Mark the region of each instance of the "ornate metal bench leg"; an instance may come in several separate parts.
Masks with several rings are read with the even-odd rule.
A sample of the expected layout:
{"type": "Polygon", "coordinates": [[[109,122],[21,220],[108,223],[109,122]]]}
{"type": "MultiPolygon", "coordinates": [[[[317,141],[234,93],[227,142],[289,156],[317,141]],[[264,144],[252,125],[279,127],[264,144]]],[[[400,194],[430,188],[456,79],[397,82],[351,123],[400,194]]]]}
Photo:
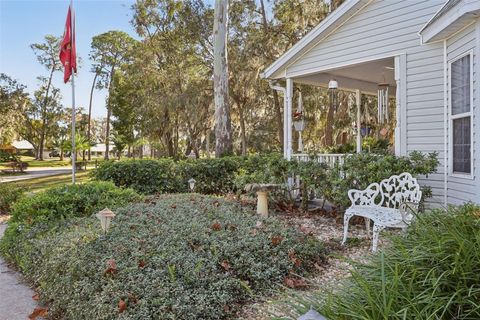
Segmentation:
{"type": "Polygon", "coordinates": [[[365,218],[365,224],[367,233],[367,237],[370,237],[370,220],[369,218],[365,218]]]}
{"type": "Polygon", "coordinates": [[[344,245],[345,245],[347,238],[348,233],[349,221],[353,215],[351,212],[350,214],[347,210],[344,215],[344,233],[343,240],[341,244],[344,245]]]}
{"type": "Polygon", "coordinates": [[[373,239],[372,248],[372,252],[376,252],[377,250],[379,234],[384,228],[385,230],[385,226],[381,226],[381,225],[374,224],[373,229],[373,239]]]}

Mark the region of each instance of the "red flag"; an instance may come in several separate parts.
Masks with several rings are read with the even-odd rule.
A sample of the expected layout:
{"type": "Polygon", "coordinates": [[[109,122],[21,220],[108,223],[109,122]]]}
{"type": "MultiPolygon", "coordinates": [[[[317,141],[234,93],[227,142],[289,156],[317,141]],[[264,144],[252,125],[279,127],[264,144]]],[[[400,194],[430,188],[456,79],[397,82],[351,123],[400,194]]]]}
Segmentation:
{"type": "Polygon", "coordinates": [[[60,54],[60,60],[65,69],[64,72],[64,83],[68,82],[72,73],[72,68],[76,74],[77,70],[76,58],[75,35],[75,21],[74,16],[72,17],[72,9],[70,4],[68,11],[65,27],[64,35],[63,39],[61,43],[60,54]]]}

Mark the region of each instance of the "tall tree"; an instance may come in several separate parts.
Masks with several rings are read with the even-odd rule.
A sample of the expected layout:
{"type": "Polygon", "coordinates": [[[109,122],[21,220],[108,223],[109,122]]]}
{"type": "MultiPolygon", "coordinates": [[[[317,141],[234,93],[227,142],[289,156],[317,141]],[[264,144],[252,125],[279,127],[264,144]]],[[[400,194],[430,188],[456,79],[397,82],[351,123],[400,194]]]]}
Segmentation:
{"type": "Polygon", "coordinates": [[[215,129],[216,145],[215,152],[217,157],[232,153],[232,136],[231,119],[229,102],[227,44],[228,12],[228,0],[215,0],[214,21],[213,31],[214,39],[214,90],[215,112],[215,129]]]}
{"type": "Polygon", "coordinates": [[[36,158],[43,161],[43,152],[45,144],[46,135],[47,127],[46,129],[47,113],[47,109],[50,97],[52,93],[51,87],[52,87],[53,72],[61,70],[62,66],[59,58],[60,38],[50,35],[46,35],[43,43],[37,43],[30,45],[36,56],[39,63],[43,65],[49,72],[49,76],[43,81],[44,90],[42,90],[43,96],[40,103],[40,116],[41,118],[39,147],[37,151],[36,158]]]}
{"type": "Polygon", "coordinates": [[[7,75],[2,73],[0,75],[0,115],[1,113],[0,122],[0,145],[12,142],[18,132],[18,126],[22,121],[23,114],[29,102],[28,94],[24,91],[26,87],[7,75]]]}
{"type": "MultiPolygon", "coordinates": [[[[126,63],[129,57],[130,51],[136,41],[126,33],[122,31],[108,31],[108,32],[95,36],[92,40],[90,57],[93,62],[93,66],[94,70],[99,70],[99,75],[98,88],[107,88],[110,94],[112,87],[112,80],[117,69],[124,63],[126,63]]],[[[105,155],[105,159],[109,158],[110,131],[111,109],[109,99],[107,98],[106,136],[105,141],[106,148],[105,155]]]]}

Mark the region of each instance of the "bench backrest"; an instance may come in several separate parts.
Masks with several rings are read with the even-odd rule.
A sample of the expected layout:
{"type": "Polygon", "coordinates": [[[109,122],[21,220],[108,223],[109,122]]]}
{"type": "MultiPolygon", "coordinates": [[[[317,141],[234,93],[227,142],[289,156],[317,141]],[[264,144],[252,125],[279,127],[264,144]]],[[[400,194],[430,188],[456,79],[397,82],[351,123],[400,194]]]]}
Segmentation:
{"type": "Polygon", "coordinates": [[[403,174],[391,176],[390,178],[382,180],[379,185],[380,185],[380,193],[381,200],[379,204],[381,206],[392,208],[399,208],[400,204],[406,202],[419,203],[421,199],[422,195],[420,188],[420,186],[417,181],[416,178],[412,177],[410,173],[404,172],[403,174]]]}

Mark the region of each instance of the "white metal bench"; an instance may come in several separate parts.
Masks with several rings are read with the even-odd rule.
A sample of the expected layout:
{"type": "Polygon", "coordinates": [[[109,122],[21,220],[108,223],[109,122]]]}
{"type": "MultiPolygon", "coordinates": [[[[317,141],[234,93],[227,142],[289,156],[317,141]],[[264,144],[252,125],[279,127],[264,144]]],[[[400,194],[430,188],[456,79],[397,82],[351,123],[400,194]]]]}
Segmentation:
{"type": "Polygon", "coordinates": [[[375,252],[377,248],[379,232],[387,227],[406,229],[414,217],[414,211],[418,210],[418,206],[422,196],[419,184],[416,179],[412,177],[410,173],[405,172],[399,175],[395,175],[383,180],[379,183],[372,183],[364,190],[359,190],[353,189],[348,191],[348,196],[352,204],[346,211],[344,217],[344,235],[342,243],[343,246],[347,240],[349,221],[354,216],[360,216],[366,218],[366,226],[368,234],[370,233],[370,220],[374,221],[372,251],[375,252]]]}

